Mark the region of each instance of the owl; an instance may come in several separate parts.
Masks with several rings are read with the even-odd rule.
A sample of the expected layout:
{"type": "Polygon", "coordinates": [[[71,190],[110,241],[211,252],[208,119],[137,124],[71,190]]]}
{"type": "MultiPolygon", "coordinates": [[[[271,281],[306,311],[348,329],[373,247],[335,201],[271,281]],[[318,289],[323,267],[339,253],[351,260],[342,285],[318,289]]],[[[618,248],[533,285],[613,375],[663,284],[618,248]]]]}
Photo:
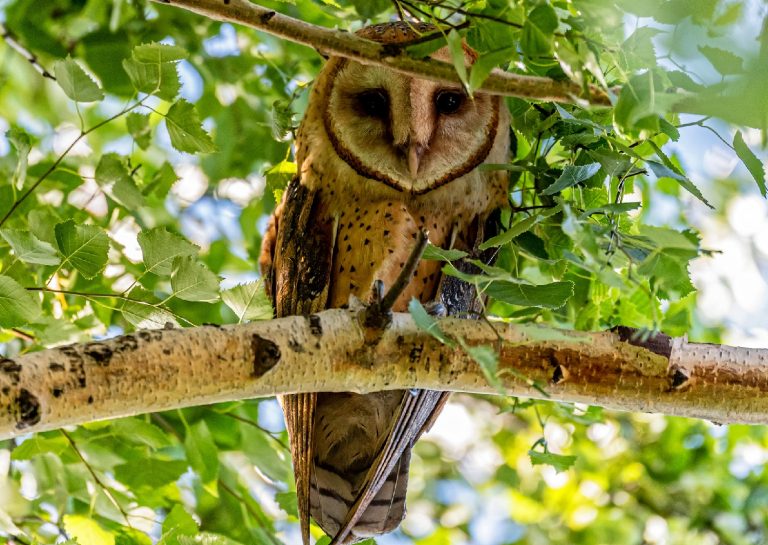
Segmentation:
{"type": "MultiPolygon", "coordinates": [[[[351,296],[370,302],[374,285],[390,286],[406,264],[421,230],[427,230],[432,245],[463,250],[475,258],[485,258],[476,249],[498,227],[498,210],[508,203],[508,178],[503,172],[479,168],[485,163],[505,163],[510,147],[509,114],[500,97],[478,93],[470,98],[460,86],[406,76],[383,67],[364,65],[344,58],[330,57],[315,81],[295,143],[298,173],[286,189],[264,235],[260,265],[277,316],[306,315],[347,304],[351,296]]],[[[415,441],[428,429],[446,402],[448,393],[423,390],[393,390],[362,395],[353,393],[310,393],[281,396],[291,445],[303,542],[309,544],[309,515],[338,544],[351,543],[395,529],[403,519],[411,449],[415,441]]],[[[441,262],[422,260],[392,310],[404,311],[412,297],[424,302],[441,302],[450,314],[466,314],[476,310],[476,295],[471,286],[441,273],[441,262]]],[[[365,38],[388,44],[405,43],[432,29],[428,24],[390,23],[366,27],[358,33],[365,38]]],[[[431,56],[448,62],[451,56],[445,47],[431,56]]],[[[466,45],[463,52],[468,66],[476,56],[466,45]]],[[[468,261],[457,266],[470,271],[468,261]]]]}

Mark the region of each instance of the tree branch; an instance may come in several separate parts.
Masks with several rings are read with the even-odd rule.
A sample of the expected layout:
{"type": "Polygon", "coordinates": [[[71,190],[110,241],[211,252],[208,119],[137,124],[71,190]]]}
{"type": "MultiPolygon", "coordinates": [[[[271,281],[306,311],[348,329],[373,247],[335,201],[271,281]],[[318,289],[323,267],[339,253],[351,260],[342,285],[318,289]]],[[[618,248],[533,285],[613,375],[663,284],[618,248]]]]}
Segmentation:
{"type": "MultiPolygon", "coordinates": [[[[413,59],[397,45],[383,44],[362,38],[352,33],[319,27],[244,0],[152,0],[158,3],[180,7],[219,21],[224,21],[248,26],[294,42],[312,47],[324,53],[348,58],[364,64],[380,65],[405,74],[431,80],[461,83],[454,67],[450,64],[432,59],[413,59]]],[[[490,75],[478,91],[501,95],[514,96],[528,99],[563,103],[588,102],[593,105],[611,106],[610,98],[603,90],[593,85],[585,89],[572,81],[558,81],[548,78],[521,75],[497,70],[490,75]]]]}
{"type": "MultiPolygon", "coordinates": [[[[236,326],[205,326],[196,328],[143,331],[106,340],[55,348],[0,361],[0,437],[5,438],[32,431],[40,431],[95,420],[273,394],[318,391],[371,391],[416,387],[467,392],[498,393],[487,381],[480,366],[461,349],[448,347],[415,326],[409,314],[394,314],[392,325],[377,336],[364,329],[357,311],[333,309],[308,317],[291,317],[236,326]]],[[[550,399],[601,405],[616,409],[654,412],[704,418],[721,422],[768,423],[768,350],[688,343],[683,339],[656,335],[642,341],[632,339],[633,330],[620,329],[616,332],[586,333],[539,327],[446,318],[438,322],[445,333],[470,345],[493,344],[503,338],[497,374],[508,394],[542,398],[542,385],[550,399]]]]}

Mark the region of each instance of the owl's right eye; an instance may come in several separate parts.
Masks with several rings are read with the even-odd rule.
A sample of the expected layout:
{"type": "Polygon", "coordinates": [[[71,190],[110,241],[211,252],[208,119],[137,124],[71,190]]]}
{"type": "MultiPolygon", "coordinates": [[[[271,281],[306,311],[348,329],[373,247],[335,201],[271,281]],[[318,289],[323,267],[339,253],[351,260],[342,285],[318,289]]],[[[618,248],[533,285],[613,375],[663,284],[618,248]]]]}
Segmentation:
{"type": "Polygon", "coordinates": [[[365,91],[357,95],[356,98],[360,110],[366,115],[372,117],[384,119],[388,117],[389,109],[389,99],[386,91],[378,88],[373,90],[365,91]]]}

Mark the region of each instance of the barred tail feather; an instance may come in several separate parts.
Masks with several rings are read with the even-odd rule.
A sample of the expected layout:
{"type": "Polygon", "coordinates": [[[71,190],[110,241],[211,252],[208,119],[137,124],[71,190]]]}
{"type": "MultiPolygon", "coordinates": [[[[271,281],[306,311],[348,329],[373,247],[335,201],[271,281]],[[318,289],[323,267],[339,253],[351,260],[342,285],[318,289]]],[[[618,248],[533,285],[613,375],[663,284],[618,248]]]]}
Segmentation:
{"type": "MultiPolygon", "coordinates": [[[[396,528],[405,516],[405,500],[410,460],[410,447],[404,453],[346,538],[343,543],[354,543],[369,537],[392,531],[396,528]]],[[[312,517],[328,535],[333,536],[337,534],[348,517],[349,511],[357,500],[357,494],[353,491],[351,483],[330,468],[314,466],[310,489],[310,509],[312,517]]]]}

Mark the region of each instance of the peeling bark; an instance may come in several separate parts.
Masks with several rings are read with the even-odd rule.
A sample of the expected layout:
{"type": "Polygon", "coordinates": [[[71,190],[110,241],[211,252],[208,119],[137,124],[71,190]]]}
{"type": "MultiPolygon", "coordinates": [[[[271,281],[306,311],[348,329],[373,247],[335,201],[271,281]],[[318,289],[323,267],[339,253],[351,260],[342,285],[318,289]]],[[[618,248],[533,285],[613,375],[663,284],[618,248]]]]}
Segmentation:
{"type": "MultiPolygon", "coordinates": [[[[415,387],[480,393],[498,393],[486,380],[480,367],[462,349],[448,347],[416,327],[409,314],[395,314],[391,326],[381,333],[363,328],[357,311],[333,309],[306,317],[296,316],[238,326],[204,326],[196,328],[142,331],[108,340],[61,347],[0,360],[0,434],[2,438],[96,420],[246,398],[315,391],[347,391],[364,392],[415,387]]],[[[445,318],[439,325],[449,335],[462,338],[471,345],[502,343],[499,355],[499,376],[508,394],[545,398],[530,381],[542,386],[550,399],[594,404],[616,409],[654,412],[709,419],[724,423],[768,423],[768,350],[691,343],[661,335],[637,339],[633,330],[621,328],[614,332],[586,333],[548,328],[445,318]]]]}
{"type": "MultiPolygon", "coordinates": [[[[219,21],[224,21],[248,26],[294,42],[312,47],[325,54],[348,58],[364,64],[380,65],[405,74],[433,80],[462,84],[452,64],[430,59],[415,59],[410,57],[396,45],[379,43],[362,38],[352,33],[320,27],[276,12],[245,0],[152,0],[158,3],[180,7],[219,21]]],[[[496,70],[486,80],[478,91],[529,99],[564,103],[587,102],[593,105],[611,106],[610,98],[603,90],[593,85],[586,89],[572,81],[557,81],[550,78],[527,76],[496,70]]]]}

